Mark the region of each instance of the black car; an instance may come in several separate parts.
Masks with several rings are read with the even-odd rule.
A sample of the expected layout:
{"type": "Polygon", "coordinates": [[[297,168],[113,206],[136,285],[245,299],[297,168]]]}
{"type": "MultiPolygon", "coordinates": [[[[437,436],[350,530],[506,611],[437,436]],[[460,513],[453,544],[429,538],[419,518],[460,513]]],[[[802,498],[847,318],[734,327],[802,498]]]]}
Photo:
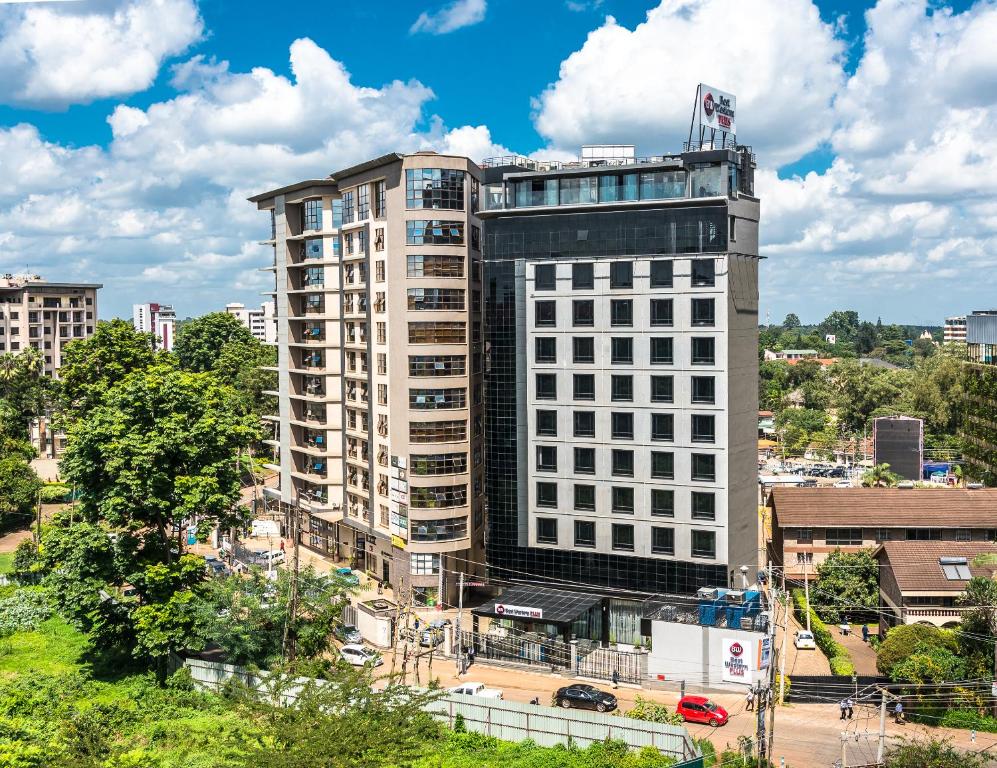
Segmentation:
{"type": "Polygon", "coordinates": [[[593,709],[603,713],[617,708],[617,698],[610,693],[600,690],[590,685],[580,684],[559,688],[555,695],[556,704],[564,708],[582,708],[593,709]]]}

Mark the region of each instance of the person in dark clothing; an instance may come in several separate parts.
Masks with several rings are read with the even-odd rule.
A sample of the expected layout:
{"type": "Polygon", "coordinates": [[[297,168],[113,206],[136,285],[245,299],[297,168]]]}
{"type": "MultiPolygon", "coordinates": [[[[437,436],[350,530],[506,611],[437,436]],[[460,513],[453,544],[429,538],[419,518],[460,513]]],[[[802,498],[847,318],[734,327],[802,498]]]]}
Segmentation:
{"type": "Polygon", "coordinates": [[[616,690],[618,687],[619,677],[618,673],[616,669],[613,669],[611,677],[612,687],[616,690]]]}
{"type": "Polygon", "coordinates": [[[844,699],[839,702],[840,714],[840,720],[845,720],[847,713],[847,699],[844,699]]]}
{"type": "Polygon", "coordinates": [[[868,643],[869,639],[869,635],[870,635],[868,626],[864,623],[862,626],[862,636],[864,642],[868,643]]]}
{"type": "Polygon", "coordinates": [[[854,704],[853,700],[849,697],[846,701],[847,711],[847,718],[852,720],[853,716],[853,710],[854,704]]]}

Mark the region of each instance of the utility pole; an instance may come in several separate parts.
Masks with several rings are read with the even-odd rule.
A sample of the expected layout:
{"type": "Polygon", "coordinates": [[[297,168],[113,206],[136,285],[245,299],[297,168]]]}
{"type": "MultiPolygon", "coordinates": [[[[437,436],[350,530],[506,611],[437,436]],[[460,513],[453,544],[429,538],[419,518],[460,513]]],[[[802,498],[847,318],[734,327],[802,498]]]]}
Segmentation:
{"type": "Polygon", "coordinates": [[[806,613],[805,611],[806,624],[806,628],[809,633],[811,631],[810,608],[808,570],[808,564],[807,554],[809,553],[804,552],[804,571],[805,593],[806,613]]]}
{"type": "Polygon", "coordinates": [[[887,701],[887,693],[885,689],[879,688],[881,695],[880,715],[879,738],[877,753],[877,763],[882,764],[884,758],[886,733],[887,701]]]}
{"type": "Polygon", "coordinates": [[[457,674],[460,675],[463,671],[463,641],[461,633],[461,623],[463,607],[463,599],[464,571],[459,572],[458,591],[458,613],[456,617],[455,627],[455,631],[457,646],[457,674]]]}
{"type": "Polygon", "coordinates": [[[763,687],[759,680],[756,690],[756,733],[758,764],[762,766],[766,753],[766,740],[765,717],[763,687]]]}
{"type": "Polygon", "coordinates": [[[842,732],[840,737],[841,739],[841,753],[840,764],[841,768],[846,768],[847,764],[846,760],[847,760],[846,754],[847,750],[847,742],[848,736],[846,732],[842,732]]]}
{"type": "Polygon", "coordinates": [[[779,655],[779,671],[780,679],[779,704],[783,706],[785,698],[785,670],[787,651],[788,623],[788,618],[790,610],[788,599],[788,594],[786,594],[787,601],[784,607],[782,630],[783,630],[780,654],[779,655]]]}
{"type": "MultiPolygon", "coordinates": [[[[289,610],[288,620],[285,626],[284,645],[285,655],[289,660],[294,661],[296,654],[296,639],[292,626],[296,620],[296,616],[298,608],[298,587],[300,562],[299,557],[299,542],[300,536],[298,530],[299,515],[297,505],[290,507],[289,531],[293,539],[292,554],[292,573],[290,589],[289,610]]],[[[272,568],[272,551],[270,556],[272,568]]]]}

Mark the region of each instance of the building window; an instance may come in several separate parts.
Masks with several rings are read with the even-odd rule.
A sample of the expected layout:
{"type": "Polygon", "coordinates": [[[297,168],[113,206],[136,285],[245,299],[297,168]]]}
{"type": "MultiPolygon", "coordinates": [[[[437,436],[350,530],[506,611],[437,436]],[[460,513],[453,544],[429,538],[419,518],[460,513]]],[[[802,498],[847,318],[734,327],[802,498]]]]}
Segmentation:
{"type": "Polygon", "coordinates": [[[466,374],[466,356],[438,355],[434,356],[409,356],[409,375],[413,377],[442,376],[462,376],[466,374]]]}
{"type": "Polygon", "coordinates": [[[428,220],[408,220],[406,224],[406,244],[411,245],[464,245],[464,223],[460,221],[428,220]]]}
{"type": "Polygon", "coordinates": [[[653,375],[650,377],[651,385],[651,402],[660,403],[672,403],[674,400],[674,378],[670,375],[653,375]]]}
{"type": "Polygon", "coordinates": [[[797,565],[802,565],[805,563],[812,563],[813,559],[813,552],[796,552],[796,561],[797,565]]]}
{"type": "Polygon", "coordinates": [[[406,208],[411,209],[431,209],[464,210],[464,172],[459,170],[428,168],[406,170],[406,208]]]}
{"type": "Polygon", "coordinates": [[[537,471],[557,471],[557,446],[537,446],[537,471]]]}
{"type": "Polygon", "coordinates": [[[825,540],[827,545],[832,546],[861,546],[863,543],[863,534],[861,528],[849,527],[851,528],[829,528],[825,529],[825,540]]]}
{"type": "Polygon", "coordinates": [[[658,413],[653,413],[651,420],[651,439],[655,441],[665,441],[669,442],[674,441],[674,415],[670,413],[666,414],[658,413]]]}
{"type": "Polygon", "coordinates": [[[576,411],[573,413],[574,431],[574,437],[591,438],[595,438],[595,413],[591,411],[576,411]]]}
{"type": "Polygon", "coordinates": [[[650,337],[650,363],[658,365],[670,365],[674,363],[673,348],[673,339],[670,337],[650,337]]]}
{"type": "Polygon", "coordinates": [[[590,262],[577,262],[572,264],[572,290],[588,290],[594,288],[594,275],[593,264],[590,262]]]}
{"type": "Polygon", "coordinates": [[[629,487],[613,487],[611,496],[612,498],[612,512],[616,514],[634,514],[634,489],[629,487]]]}
{"type": "Polygon", "coordinates": [[[464,474],[467,470],[467,453],[448,453],[442,454],[414,455],[410,457],[410,464],[411,474],[415,476],[429,476],[455,474],[464,474]]]}
{"type": "Polygon", "coordinates": [[[574,509],[581,511],[596,511],[596,494],[594,485],[580,484],[574,485],[574,509]]]}
{"type": "Polygon", "coordinates": [[[935,541],[942,540],[942,533],[941,529],[933,528],[907,528],[905,538],[909,541],[935,541]]]}
{"type": "Polygon", "coordinates": [[[634,526],[627,524],[614,524],[612,526],[612,549],[620,551],[634,551],[634,526]]]}
{"type": "Polygon", "coordinates": [[[536,432],[537,436],[557,437],[557,412],[553,410],[544,410],[538,409],[536,412],[536,432]]]}
{"type": "Polygon", "coordinates": [[[632,413],[624,412],[613,412],[611,415],[612,439],[619,439],[632,440],[634,436],[634,422],[632,413]]]}
{"type": "Polygon", "coordinates": [[[693,530],[691,533],[691,556],[701,558],[708,558],[712,559],[716,557],[716,534],[712,531],[693,530]]]}
{"type": "Polygon", "coordinates": [[[455,277],[459,278],[464,276],[464,257],[455,255],[407,255],[407,277],[411,278],[422,277],[455,277]]]}
{"type": "Polygon", "coordinates": [[[808,527],[797,529],[796,537],[796,541],[800,543],[813,543],[813,529],[808,527]]]}
{"type": "Polygon", "coordinates": [[[557,544],[558,537],[557,534],[557,519],[553,518],[544,518],[536,517],[537,535],[537,539],[538,543],[551,544],[557,544]]]}
{"type": "Polygon", "coordinates": [[[956,529],[954,533],[954,540],[961,542],[967,542],[972,540],[972,531],[968,529],[956,529]]]}
{"type": "Polygon", "coordinates": [[[711,404],[715,403],[715,379],[711,376],[694,376],[692,379],[692,402],[700,404],[711,404]]]}
{"type": "Polygon", "coordinates": [[[674,479],[674,455],[672,452],[652,451],[651,456],[651,477],[655,479],[663,479],[670,480],[674,479]]]}
{"type": "Polygon", "coordinates": [[[661,517],[674,517],[674,491],[671,489],[651,488],[651,515],[661,517]]]}
{"type": "Polygon", "coordinates": [[[465,388],[452,388],[448,389],[409,389],[409,408],[415,410],[438,410],[461,409],[467,406],[465,388]]]}
{"type": "Polygon", "coordinates": [[[650,299],[650,324],[653,326],[672,326],[674,321],[673,310],[673,303],[672,299],[650,299]]]}
{"type": "Polygon", "coordinates": [[[687,195],[686,183],[687,173],[683,170],[648,172],[640,174],[640,196],[642,200],[682,198],[687,195]]]}
{"type": "Polygon", "coordinates": [[[354,195],[352,191],[342,193],[342,223],[347,224],[354,222],[354,195]]]}
{"type": "Polygon", "coordinates": [[[600,202],[634,201],[638,199],[638,189],[637,174],[631,173],[629,174],[604,174],[599,176],[599,192],[600,202]]]}
{"type": "Polygon", "coordinates": [[[409,344],[466,344],[466,324],[462,322],[409,322],[408,327],[409,344]]]}
{"type": "Polygon", "coordinates": [[[592,521],[574,521],[574,543],[576,547],[594,547],[596,543],[595,538],[595,523],[592,521]]]}
{"type": "Polygon", "coordinates": [[[410,556],[411,571],[413,575],[438,575],[440,571],[440,554],[420,554],[412,553],[410,556]]]}
{"type": "Polygon", "coordinates": [[[715,482],[716,478],[716,459],[715,455],[709,454],[699,454],[693,453],[691,457],[692,470],[691,475],[693,481],[704,481],[715,482]]]}
{"type": "Polygon", "coordinates": [[[417,542],[451,541],[467,537],[467,517],[432,520],[413,520],[411,527],[411,535],[412,541],[417,542]]]}
{"type": "Polygon", "coordinates": [[[610,301],[611,317],[611,325],[615,327],[632,327],[633,321],[632,300],[628,299],[615,299],[610,301]]]}
{"type": "Polygon", "coordinates": [[[457,486],[413,487],[411,497],[411,507],[421,509],[453,508],[467,505],[467,486],[462,484],[457,486]]]}
{"type": "Polygon", "coordinates": [[[443,421],[441,422],[410,422],[409,427],[411,443],[459,442],[467,439],[467,421],[443,421]]]}
{"type": "Polygon", "coordinates": [[[573,398],[576,400],[595,400],[595,376],[592,374],[573,374],[573,398]]]}
{"type": "Polygon", "coordinates": [[[471,232],[471,248],[476,251],[481,251],[480,239],[481,241],[480,235],[481,231],[479,227],[472,224],[470,228],[471,232]]]}
{"type": "Polygon", "coordinates": [[[558,505],[558,487],[556,483],[550,482],[536,482],[536,503],[537,507],[556,508],[558,505]]]}
{"type": "Polygon", "coordinates": [[[316,231],[322,229],[322,202],[319,198],[318,200],[308,200],[304,201],[304,214],[303,229],[306,231],[316,231]]]}
{"type": "Polygon", "coordinates": [[[634,458],[632,450],[616,449],[612,449],[612,474],[615,476],[625,476],[632,477],[634,472],[634,458]]]}
{"type": "Polygon", "coordinates": [[[712,259],[693,259],[691,262],[691,285],[697,287],[710,287],[715,285],[715,261],[712,259]]]}
{"type": "Polygon", "coordinates": [[[629,261],[615,261],[610,263],[610,289],[631,289],[633,286],[633,262],[629,261]]]}
{"type": "Polygon", "coordinates": [[[711,443],[715,442],[715,416],[711,414],[693,414],[691,418],[691,436],[692,442],[698,442],[711,443]]]}
{"type": "Polygon", "coordinates": [[[706,520],[715,520],[715,494],[710,492],[693,491],[691,495],[691,516],[693,519],[706,520]]]}
{"type": "Polygon", "coordinates": [[[358,187],[357,192],[357,220],[363,220],[369,218],[369,212],[370,208],[369,201],[369,185],[363,184],[358,187]]]}
{"type": "Polygon", "coordinates": [[[652,533],[651,550],[652,554],[674,555],[674,529],[662,527],[652,527],[652,533]]]}
{"type": "Polygon", "coordinates": [[[537,337],[535,340],[535,363],[556,363],[556,337],[537,337]]]}
{"type": "Polygon", "coordinates": [[[633,363],[633,339],[628,337],[613,337],[611,340],[611,359],[613,364],[626,364],[628,365],[633,363]]]}
{"type": "Polygon", "coordinates": [[[408,309],[414,311],[463,311],[466,305],[465,290],[461,289],[439,288],[409,288],[407,291],[408,309]]]}
{"type": "Polygon", "coordinates": [[[715,325],[715,300],[712,298],[692,298],[692,325],[700,327],[711,327],[715,325]]]}
{"type": "Polygon", "coordinates": [[[537,264],[534,269],[534,289],[538,291],[552,291],[556,290],[556,265],[552,264],[537,264]]]}
{"type": "Polygon", "coordinates": [[[556,389],[556,374],[538,373],[536,376],[536,399],[553,400],[557,398],[556,389]]]}
{"type": "Polygon", "coordinates": [[[535,325],[538,327],[551,327],[556,325],[556,302],[552,300],[535,301],[535,325]]]}
{"type": "Polygon", "coordinates": [[[573,337],[573,363],[594,363],[594,337],[573,337]]]}
{"type": "Polygon", "coordinates": [[[670,260],[654,260],[650,262],[650,288],[669,288],[673,287],[673,262],[670,260]]]}
{"type": "Polygon", "coordinates": [[[633,402],[633,377],[630,375],[613,375],[611,378],[611,399],[615,402],[633,402]]]}
{"type": "Polygon", "coordinates": [[[576,447],[574,450],[574,472],[577,474],[595,474],[595,448],[588,448],[576,447]]]}
{"type": "Polygon", "coordinates": [[[514,192],[510,197],[515,199],[514,207],[558,206],[558,179],[541,178],[539,179],[529,179],[522,181],[513,182],[514,192]]]}
{"type": "Polygon", "coordinates": [[[591,300],[573,300],[573,325],[576,327],[588,327],[594,325],[594,302],[591,300]]]}
{"type": "Polygon", "coordinates": [[[387,405],[388,399],[388,388],[386,384],[377,384],[378,400],[378,404],[383,405],[387,405]]]}
{"type": "Polygon", "coordinates": [[[693,365],[715,365],[715,339],[711,337],[693,337],[691,341],[691,361],[693,365]]]}
{"type": "Polygon", "coordinates": [[[597,176],[589,177],[569,177],[560,179],[560,205],[593,204],[598,202],[598,195],[597,176]]]}
{"type": "Polygon", "coordinates": [[[386,275],[386,268],[385,261],[382,259],[375,262],[375,278],[376,282],[384,282],[386,275]]]}
{"type": "Polygon", "coordinates": [[[383,179],[379,181],[375,182],[375,218],[386,218],[386,183],[383,179]]]}

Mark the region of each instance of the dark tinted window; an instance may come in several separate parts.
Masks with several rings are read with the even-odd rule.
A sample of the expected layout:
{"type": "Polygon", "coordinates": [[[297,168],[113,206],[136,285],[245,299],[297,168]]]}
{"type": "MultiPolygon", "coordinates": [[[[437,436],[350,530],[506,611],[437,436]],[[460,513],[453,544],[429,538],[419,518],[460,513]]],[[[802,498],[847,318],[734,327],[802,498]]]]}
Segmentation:
{"type": "Polygon", "coordinates": [[[692,414],[692,422],[691,437],[693,442],[706,442],[711,443],[715,441],[715,416],[711,414],[692,414]]]}
{"type": "Polygon", "coordinates": [[[535,301],[535,325],[541,327],[547,327],[556,325],[556,302],[551,300],[535,301]]]}
{"type": "Polygon", "coordinates": [[[573,396],[575,400],[595,400],[595,378],[594,374],[573,374],[573,396]]]}
{"type": "Polygon", "coordinates": [[[556,337],[537,337],[535,340],[535,363],[556,363],[556,337]]]}
{"type": "Polygon", "coordinates": [[[617,524],[612,524],[612,547],[614,550],[633,551],[634,547],[634,529],[633,525],[617,524]]]}
{"type": "Polygon", "coordinates": [[[633,364],[633,342],[632,338],[626,337],[615,337],[611,339],[611,359],[613,364],[633,364]]]}
{"type": "Polygon", "coordinates": [[[715,381],[713,376],[694,376],[692,379],[692,403],[707,403],[711,404],[715,402],[715,381]]]}
{"type": "Polygon", "coordinates": [[[538,291],[551,291],[556,289],[556,265],[552,264],[539,264],[535,266],[534,277],[534,288],[538,291]]]}
{"type": "Polygon", "coordinates": [[[666,414],[654,413],[652,416],[651,439],[659,441],[674,441],[674,414],[666,414]]]}
{"type": "Polygon", "coordinates": [[[594,323],[594,302],[591,300],[573,300],[573,326],[592,326],[594,323]]]}
{"type": "Polygon", "coordinates": [[[711,481],[716,481],[716,465],[715,456],[710,454],[692,454],[692,480],[711,481]]]}
{"type": "Polygon", "coordinates": [[[650,299],[650,324],[653,326],[672,326],[674,321],[673,314],[673,303],[672,299],[650,299]]]}
{"type": "Polygon", "coordinates": [[[651,471],[652,478],[657,479],[674,479],[674,455],[672,452],[652,451],[651,456],[652,460],[651,471]]]}
{"type": "Polygon", "coordinates": [[[715,283],[715,263],[713,259],[693,259],[691,263],[692,267],[691,272],[691,281],[693,286],[713,286],[715,283]]]}
{"type": "Polygon", "coordinates": [[[595,474],[595,448],[584,448],[576,447],[574,450],[574,470],[576,474],[595,474]]]}
{"type": "Polygon", "coordinates": [[[633,321],[632,300],[628,299],[615,299],[610,302],[611,316],[611,326],[626,327],[632,326],[633,321]]]}
{"type": "Polygon", "coordinates": [[[612,439],[621,439],[632,440],[634,435],[634,421],[632,413],[620,412],[615,412],[611,414],[612,434],[612,439]]]}
{"type": "Polygon", "coordinates": [[[595,437],[595,413],[591,411],[575,411],[573,415],[574,425],[574,436],[591,438],[595,437]]]}
{"type": "Polygon", "coordinates": [[[670,489],[663,489],[655,488],[651,490],[651,514],[655,516],[674,517],[674,491],[670,489]]]}
{"type": "Polygon", "coordinates": [[[576,484],[574,487],[574,509],[585,511],[594,511],[596,508],[596,502],[595,485],[576,484]]]}
{"type": "Polygon", "coordinates": [[[594,339],[591,337],[573,337],[573,363],[594,363],[594,339]]]}
{"type": "Polygon", "coordinates": [[[650,287],[655,288],[670,288],[673,284],[673,262],[670,260],[656,260],[650,262],[650,287]]]}
{"type": "Polygon", "coordinates": [[[590,262],[577,262],[572,264],[572,286],[573,290],[588,289],[594,288],[593,264],[590,262]]]}
{"type": "Polygon", "coordinates": [[[652,534],[651,551],[655,554],[666,554],[670,555],[674,554],[674,531],[672,528],[652,527],[652,534]]]}
{"type": "Polygon", "coordinates": [[[634,489],[627,487],[612,487],[612,512],[619,514],[633,514],[634,510],[634,489]]]}
{"type": "Polygon", "coordinates": [[[615,261],[610,263],[610,288],[615,289],[623,289],[632,288],[633,284],[633,263],[629,261],[615,261]]]}
{"type": "Polygon", "coordinates": [[[629,402],[633,400],[633,377],[629,375],[612,375],[611,380],[612,391],[611,396],[612,400],[616,402],[629,402]]]}
{"type": "Polygon", "coordinates": [[[651,364],[664,364],[668,365],[673,364],[674,360],[673,355],[673,339],[669,337],[665,338],[655,337],[650,338],[650,360],[651,364]]]}
{"type": "Polygon", "coordinates": [[[691,497],[691,515],[693,519],[698,519],[715,520],[715,494],[708,492],[693,491],[691,497]]]}
{"type": "Polygon", "coordinates": [[[672,403],[674,399],[674,380],[672,375],[651,375],[651,401],[661,403],[672,403]]]}
{"type": "Polygon", "coordinates": [[[691,313],[693,326],[707,327],[714,326],[715,322],[715,302],[713,298],[692,298],[692,311],[691,313]]]}
{"type": "Polygon", "coordinates": [[[612,474],[616,476],[633,476],[634,465],[633,450],[614,449],[612,452],[612,474]]]}
{"type": "Polygon", "coordinates": [[[691,348],[692,352],[691,357],[692,364],[697,365],[715,365],[715,339],[711,337],[693,337],[691,348]]]}
{"type": "Polygon", "coordinates": [[[558,539],[557,532],[557,520],[553,518],[537,518],[537,541],[541,543],[556,544],[558,539]]]}
{"type": "Polygon", "coordinates": [[[537,469],[540,471],[556,471],[557,467],[557,450],[556,446],[537,446],[537,469]]]}
{"type": "Polygon", "coordinates": [[[715,558],[716,554],[716,534],[712,531],[704,531],[692,530],[692,540],[691,553],[693,557],[700,557],[715,558]]]}
{"type": "Polygon", "coordinates": [[[552,410],[536,410],[536,434],[539,436],[557,436],[557,412],[552,410]]]}
{"type": "Polygon", "coordinates": [[[575,546],[584,547],[595,547],[595,523],[592,521],[575,521],[574,526],[574,540],[575,546]]]}
{"type": "Polygon", "coordinates": [[[556,399],[557,395],[556,390],[556,374],[537,373],[536,376],[536,399],[556,399]]]}
{"type": "Polygon", "coordinates": [[[557,502],[558,496],[556,483],[548,482],[536,482],[536,504],[540,507],[557,507],[557,502]]]}

